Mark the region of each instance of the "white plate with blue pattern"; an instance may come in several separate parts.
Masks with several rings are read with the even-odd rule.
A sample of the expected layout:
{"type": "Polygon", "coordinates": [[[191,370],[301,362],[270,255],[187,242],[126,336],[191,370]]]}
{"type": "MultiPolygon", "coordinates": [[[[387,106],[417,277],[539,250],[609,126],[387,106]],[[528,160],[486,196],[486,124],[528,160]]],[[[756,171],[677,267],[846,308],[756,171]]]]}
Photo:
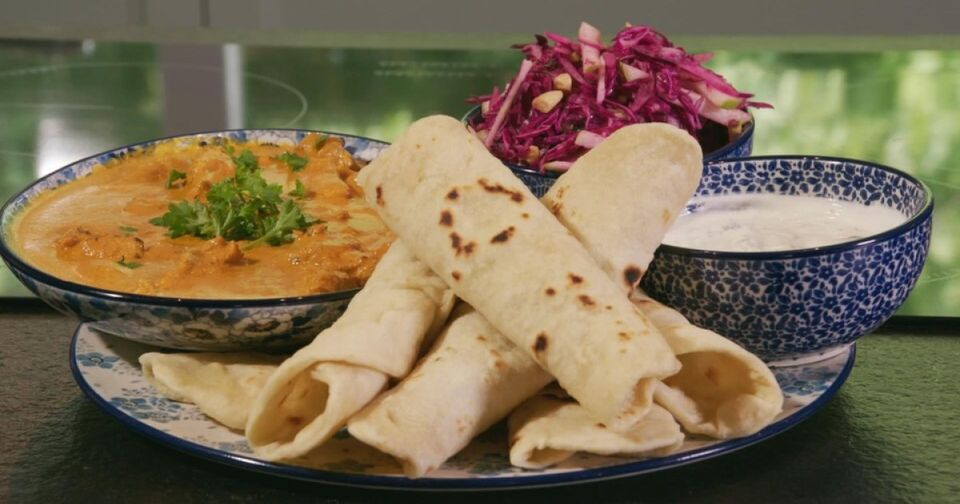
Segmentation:
{"type": "Polygon", "coordinates": [[[667,456],[643,459],[609,457],[579,454],[559,465],[545,470],[524,470],[509,465],[505,429],[501,426],[494,427],[428,477],[413,480],[403,476],[399,466],[389,457],[352,439],[344,430],[308,457],[284,463],[273,463],[256,458],[241,433],[229,429],[208,418],[193,405],[174,402],[163,397],[145,380],[137,363],[140,353],[157,349],[123,339],[99,333],[82,324],[78,327],[71,344],[70,363],[74,377],[81,389],[95,404],[130,428],[154,440],[193,455],[241,468],[280,476],[325,483],[376,488],[452,490],[542,487],[617,478],[662,470],[722,455],[768,439],[796,425],[827,403],[848,377],[855,361],[855,346],[829,359],[807,365],[774,369],[775,374],[785,394],[784,410],[772,424],[752,436],[723,441],[689,437],[680,450],[667,456]]]}

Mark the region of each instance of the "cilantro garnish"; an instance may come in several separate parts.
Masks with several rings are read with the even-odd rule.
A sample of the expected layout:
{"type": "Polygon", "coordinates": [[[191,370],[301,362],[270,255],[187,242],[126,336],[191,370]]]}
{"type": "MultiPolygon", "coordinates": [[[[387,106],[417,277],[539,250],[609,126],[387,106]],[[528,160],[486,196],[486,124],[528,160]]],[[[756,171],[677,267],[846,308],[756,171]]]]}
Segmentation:
{"type": "Polygon", "coordinates": [[[130,269],[136,269],[141,267],[142,263],[130,261],[125,261],[125,257],[121,255],[121,257],[117,264],[123,267],[130,269]]]}
{"type": "Polygon", "coordinates": [[[275,158],[285,163],[295,172],[301,171],[307,165],[307,159],[292,152],[285,152],[275,158]]]}
{"type": "MultiPolygon", "coordinates": [[[[169,189],[173,188],[178,180],[186,181],[187,174],[174,169],[169,173],[168,178],[166,184],[166,188],[169,189]]],[[[178,184],[182,186],[184,184],[178,184]]]]}
{"type": "Polygon", "coordinates": [[[235,165],[235,175],[212,186],[206,194],[205,201],[197,200],[171,203],[166,213],[149,221],[155,225],[168,228],[168,235],[174,238],[185,235],[209,239],[219,236],[227,240],[252,240],[243,248],[250,248],[262,243],[278,245],[292,241],[292,231],[306,229],[312,223],[294,201],[282,198],[282,186],[278,184],[269,184],[261,175],[257,159],[250,150],[244,150],[238,156],[231,145],[225,149],[235,165]]]}
{"type": "Polygon", "coordinates": [[[296,179],[295,184],[295,189],[287,193],[292,197],[300,199],[306,197],[306,188],[304,184],[298,179],[296,179]]]}
{"type": "Polygon", "coordinates": [[[119,229],[123,234],[128,236],[134,234],[138,229],[138,228],[126,225],[122,225],[118,227],[120,228],[119,229]]]}

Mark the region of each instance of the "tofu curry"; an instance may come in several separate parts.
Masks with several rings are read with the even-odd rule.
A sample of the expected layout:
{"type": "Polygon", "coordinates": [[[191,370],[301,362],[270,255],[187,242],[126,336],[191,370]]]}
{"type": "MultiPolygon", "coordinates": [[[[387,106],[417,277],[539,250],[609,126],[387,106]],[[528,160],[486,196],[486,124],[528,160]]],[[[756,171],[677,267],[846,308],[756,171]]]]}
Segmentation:
{"type": "Polygon", "coordinates": [[[309,134],[296,146],[234,141],[181,143],[165,142],[94,168],[90,174],[41,195],[18,215],[11,232],[16,254],[36,268],[64,280],[113,291],[157,296],[212,299],[286,298],[361,287],[394,237],[366,203],[354,177],[360,166],[337,138],[309,134]]]}

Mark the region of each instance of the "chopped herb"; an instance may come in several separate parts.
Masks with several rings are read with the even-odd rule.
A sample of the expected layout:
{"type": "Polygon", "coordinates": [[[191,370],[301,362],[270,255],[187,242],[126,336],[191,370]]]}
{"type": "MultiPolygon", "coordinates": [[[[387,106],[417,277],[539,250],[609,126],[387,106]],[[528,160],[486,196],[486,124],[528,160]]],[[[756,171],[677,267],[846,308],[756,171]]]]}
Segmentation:
{"type": "Polygon", "coordinates": [[[128,236],[134,234],[138,229],[138,228],[130,226],[124,225],[120,225],[119,228],[121,232],[128,236]]]}
{"type": "Polygon", "coordinates": [[[187,174],[174,169],[169,173],[168,178],[166,184],[166,188],[171,189],[176,185],[181,186],[185,183],[187,174]],[[180,180],[184,180],[184,183],[178,184],[175,183],[180,180]]]}
{"type": "Polygon", "coordinates": [[[298,199],[306,197],[306,188],[304,184],[298,179],[296,179],[296,184],[295,189],[289,192],[288,194],[293,197],[298,199]]]}
{"type": "Polygon", "coordinates": [[[292,240],[292,231],[298,229],[304,229],[310,225],[310,222],[302,212],[298,205],[291,200],[284,200],[280,208],[280,213],[274,217],[269,217],[264,220],[264,224],[265,232],[258,238],[244,246],[244,249],[249,249],[261,243],[267,243],[274,246],[286,243],[292,240]]]}
{"type": "Polygon", "coordinates": [[[307,163],[307,159],[294,153],[288,152],[284,152],[284,153],[276,157],[276,159],[285,163],[295,172],[299,172],[305,167],[307,163]]]}
{"type": "Polygon", "coordinates": [[[117,264],[123,267],[130,269],[136,269],[141,267],[142,263],[130,261],[130,262],[125,261],[125,257],[121,255],[121,257],[117,264]]]}
{"type": "Polygon", "coordinates": [[[168,235],[174,238],[185,235],[209,239],[219,236],[227,240],[252,240],[243,248],[250,248],[262,243],[277,245],[291,241],[293,231],[305,229],[312,224],[294,201],[282,198],[282,185],[270,184],[262,177],[256,157],[247,149],[236,155],[231,145],[225,149],[235,164],[235,175],[212,186],[206,194],[206,202],[196,199],[191,202],[183,201],[170,204],[166,213],[151,220],[152,224],[168,228],[168,235]]]}

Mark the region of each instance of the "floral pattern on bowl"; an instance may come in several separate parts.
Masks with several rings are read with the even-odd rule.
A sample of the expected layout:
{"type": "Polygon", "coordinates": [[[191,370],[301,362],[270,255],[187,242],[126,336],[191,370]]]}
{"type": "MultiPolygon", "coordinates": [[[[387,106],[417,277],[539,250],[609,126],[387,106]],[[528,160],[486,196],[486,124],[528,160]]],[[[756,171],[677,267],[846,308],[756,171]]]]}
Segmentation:
{"type": "Polygon", "coordinates": [[[676,453],[657,458],[640,459],[578,454],[558,466],[543,470],[524,470],[509,465],[506,429],[502,424],[494,427],[473,441],[468,447],[426,478],[411,480],[403,477],[399,466],[388,456],[355,440],[344,429],[326,444],[306,457],[282,463],[271,463],[256,458],[243,436],[209,419],[194,405],[170,401],[154,390],[143,377],[137,364],[138,355],[152,349],[141,344],[99,333],[86,323],[77,329],[71,348],[71,367],[76,381],[89,398],[106,412],[137,431],[162,443],[192,454],[242,468],[305,480],[370,487],[448,489],[517,487],[575,483],[661,470],[725,453],[769,438],[797,424],[825,404],[841,386],[853,367],[856,350],[852,347],[832,358],[808,366],[776,369],[774,373],[785,392],[784,410],[770,426],[751,436],[724,441],[690,437],[676,453]],[[88,365],[109,360],[112,366],[88,365]]]}
{"type": "Polygon", "coordinates": [[[894,208],[909,219],[903,224],[883,233],[846,243],[796,251],[744,253],[703,251],[661,245],[641,285],[651,296],[678,310],[695,324],[727,336],[765,360],[779,364],[805,362],[833,355],[886,321],[904,301],[920,275],[928,251],[932,221],[932,194],[921,181],[891,168],[860,161],[809,157],[762,157],[707,163],[697,195],[740,193],[770,193],[826,197],[894,208]]]}
{"type": "MultiPolygon", "coordinates": [[[[61,280],[34,268],[16,256],[6,244],[6,231],[16,215],[36,196],[87,174],[95,167],[115,158],[149,148],[161,142],[215,142],[222,138],[280,144],[294,144],[313,131],[264,129],[260,130],[233,130],[195,134],[161,139],[120,148],[73,163],[37,181],[9,201],[0,211],[0,255],[13,273],[25,286],[58,311],[78,318],[100,331],[156,346],[188,350],[223,351],[256,348],[289,347],[305,343],[338,318],[357,289],[326,294],[276,299],[236,300],[200,300],[145,296],[101,290],[61,280]]],[[[389,145],[384,142],[340,133],[319,132],[343,139],[345,148],[357,159],[370,161],[389,145]]]]}

